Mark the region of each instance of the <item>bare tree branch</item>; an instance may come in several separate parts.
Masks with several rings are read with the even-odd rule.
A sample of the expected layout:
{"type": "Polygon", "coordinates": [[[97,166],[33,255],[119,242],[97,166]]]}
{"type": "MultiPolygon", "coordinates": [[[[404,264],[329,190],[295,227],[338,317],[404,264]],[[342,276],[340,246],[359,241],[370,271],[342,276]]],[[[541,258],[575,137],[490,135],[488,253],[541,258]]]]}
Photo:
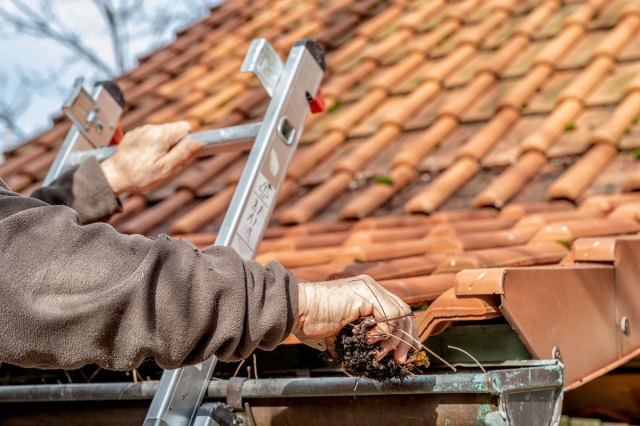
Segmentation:
{"type": "Polygon", "coordinates": [[[13,138],[17,140],[26,138],[26,134],[18,123],[19,118],[27,109],[31,101],[31,96],[26,92],[17,87],[10,93],[7,74],[0,72],[0,125],[9,131],[13,138]]]}
{"type": "Polygon", "coordinates": [[[98,18],[85,23],[69,19],[70,12],[78,2],[66,0],[0,0],[0,39],[19,36],[26,36],[54,42],[69,54],[62,54],[60,62],[46,69],[25,69],[18,67],[11,88],[6,75],[0,75],[0,139],[4,128],[15,139],[23,140],[28,136],[20,124],[33,99],[53,98],[61,99],[68,94],[70,80],[77,76],[85,76],[89,81],[113,77],[129,69],[136,62],[130,51],[136,50],[142,54],[140,46],[147,52],[167,42],[167,36],[197,18],[206,15],[207,9],[222,0],[159,0],[152,2],[141,0],[91,0],[89,8],[83,7],[82,11],[98,18]],[[108,53],[97,51],[92,44],[98,36],[109,41],[108,53]]]}
{"type": "MultiPolygon", "coordinates": [[[[16,32],[33,36],[52,40],[81,56],[87,61],[99,69],[107,76],[114,74],[114,70],[91,49],[82,42],[79,35],[70,31],[60,31],[49,23],[57,21],[51,14],[47,16],[35,10],[21,0],[12,0],[11,4],[18,10],[18,14],[12,12],[4,5],[0,5],[0,19],[10,25],[16,32]]],[[[40,10],[46,13],[52,10],[43,5],[43,2],[39,2],[40,10]]]]}

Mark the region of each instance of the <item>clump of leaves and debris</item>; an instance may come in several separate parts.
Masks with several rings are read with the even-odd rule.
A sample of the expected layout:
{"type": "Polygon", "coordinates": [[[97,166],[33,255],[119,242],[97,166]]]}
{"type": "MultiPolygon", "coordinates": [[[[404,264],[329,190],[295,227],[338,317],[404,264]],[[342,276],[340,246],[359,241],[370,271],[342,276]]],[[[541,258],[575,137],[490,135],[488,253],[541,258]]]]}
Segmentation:
{"type": "Polygon", "coordinates": [[[336,345],[331,354],[347,374],[355,376],[384,381],[397,378],[402,379],[408,376],[423,372],[429,365],[429,361],[425,351],[411,349],[406,363],[402,365],[396,363],[391,352],[380,360],[376,360],[378,344],[367,344],[366,342],[369,332],[376,323],[369,318],[363,318],[349,324],[341,330],[336,339],[336,345]]]}

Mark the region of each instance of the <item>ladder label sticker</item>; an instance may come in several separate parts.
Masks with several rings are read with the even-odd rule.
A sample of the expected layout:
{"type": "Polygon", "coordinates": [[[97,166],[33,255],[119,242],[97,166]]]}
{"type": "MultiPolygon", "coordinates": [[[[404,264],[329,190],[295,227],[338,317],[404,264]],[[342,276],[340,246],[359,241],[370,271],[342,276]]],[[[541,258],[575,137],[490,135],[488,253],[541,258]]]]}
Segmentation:
{"type": "Polygon", "coordinates": [[[256,180],[254,187],[242,216],[238,229],[237,235],[242,239],[242,241],[254,250],[257,248],[262,231],[266,228],[266,224],[270,207],[272,204],[276,195],[276,189],[267,179],[262,173],[259,173],[256,180]]]}

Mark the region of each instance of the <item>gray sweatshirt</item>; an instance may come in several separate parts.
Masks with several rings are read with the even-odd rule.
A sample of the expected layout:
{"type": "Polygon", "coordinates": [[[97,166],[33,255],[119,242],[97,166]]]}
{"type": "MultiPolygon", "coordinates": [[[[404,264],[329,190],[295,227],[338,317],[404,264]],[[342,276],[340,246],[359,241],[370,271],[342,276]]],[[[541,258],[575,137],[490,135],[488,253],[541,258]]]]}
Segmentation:
{"type": "Polygon", "coordinates": [[[27,367],[52,368],[76,368],[89,363],[95,363],[107,369],[127,370],[139,365],[145,357],[152,356],[161,367],[170,369],[200,362],[216,354],[221,360],[237,360],[247,357],[255,348],[272,349],[290,333],[297,302],[297,284],[294,277],[279,264],[273,263],[265,267],[251,261],[244,261],[234,250],[224,247],[214,247],[201,251],[190,243],[161,235],[154,240],[138,235],[122,235],[106,223],[92,223],[117,211],[120,207],[96,161],[90,159],[73,172],[65,173],[52,187],[36,190],[32,197],[23,197],[9,190],[0,179],[0,361],[27,367]]]}

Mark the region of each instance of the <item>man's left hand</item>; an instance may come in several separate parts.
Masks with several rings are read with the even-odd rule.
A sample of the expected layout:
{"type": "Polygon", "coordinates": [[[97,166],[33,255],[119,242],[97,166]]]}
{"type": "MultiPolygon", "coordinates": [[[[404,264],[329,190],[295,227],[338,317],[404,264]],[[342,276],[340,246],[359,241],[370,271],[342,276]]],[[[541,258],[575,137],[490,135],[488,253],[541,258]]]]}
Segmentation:
{"type": "Polygon", "coordinates": [[[163,183],[172,177],[187,163],[196,156],[197,152],[201,149],[201,144],[195,141],[188,140],[181,140],[191,132],[191,125],[185,121],[180,121],[161,125],[146,125],[132,130],[125,135],[114,155],[101,163],[101,167],[107,179],[115,194],[145,192],[163,183]]]}

